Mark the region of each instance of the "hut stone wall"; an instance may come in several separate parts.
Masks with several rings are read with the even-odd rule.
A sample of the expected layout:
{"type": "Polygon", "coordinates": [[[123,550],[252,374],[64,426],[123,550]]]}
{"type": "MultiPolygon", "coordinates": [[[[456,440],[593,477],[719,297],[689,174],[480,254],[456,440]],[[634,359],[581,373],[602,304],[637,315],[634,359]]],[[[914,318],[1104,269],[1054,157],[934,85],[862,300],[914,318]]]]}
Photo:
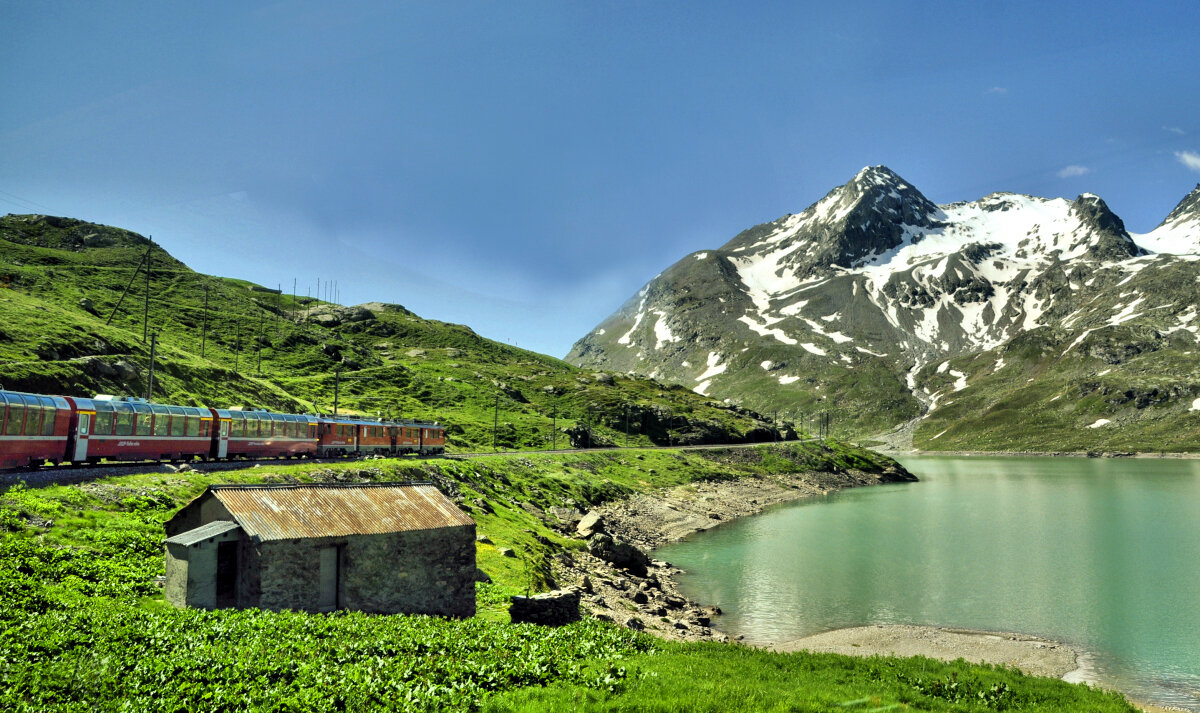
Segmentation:
{"type": "Polygon", "coordinates": [[[431,529],[384,534],[263,542],[253,547],[258,562],[243,561],[258,573],[258,583],[248,583],[244,591],[249,605],[271,610],[327,611],[336,608],[375,613],[402,612],[466,617],[475,615],[475,530],[474,526],[431,529]],[[329,567],[331,556],[336,557],[336,580],[329,567]],[[330,600],[330,586],[336,587],[335,600],[330,600]]]}

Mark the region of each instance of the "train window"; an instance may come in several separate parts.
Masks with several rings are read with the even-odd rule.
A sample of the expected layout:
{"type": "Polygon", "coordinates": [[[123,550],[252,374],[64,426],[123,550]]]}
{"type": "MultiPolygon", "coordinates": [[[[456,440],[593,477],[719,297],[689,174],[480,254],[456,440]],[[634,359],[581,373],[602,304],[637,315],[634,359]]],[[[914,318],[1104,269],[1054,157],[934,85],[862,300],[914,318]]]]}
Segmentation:
{"type": "Polygon", "coordinates": [[[41,406],[31,405],[26,405],[26,414],[24,428],[24,435],[37,435],[40,433],[42,414],[41,406]]]}
{"type": "Polygon", "coordinates": [[[122,436],[129,436],[133,435],[134,429],[134,414],[131,406],[127,404],[115,404],[116,418],[116,422],[115,435],[122,436]]]}
{"type": "Polygon", "coordinates": [[[54,435],[58,410],[51,402],[44,407],[44,417],[41,436],[50,436],[54,435]]]}
{"type": "Polygon", "coordinates": [[[133,409],[135,413],[135,435],[140,436],[145,436],[152,435],[152,430],[153,414],[149,407],[138,404],[134,404],[133,409]]]}
{"type": "Polygon", "coordinates": [[[234,413],[230,415],[232,419],[231,423],[230,436],[233,437],[244,437],[246,434],[244,415],[238,413],[234,413]]]}
{"type": "Polygon", "coordinates": [[[310,440],[317,437],[316,429],[316,425],[310,423],[308,431],[310,440]]]}
{"type": "Polygon", "coordinates": [[[158,436],[166,436],[170,434],[170,414],[165,408],[156,406],[153,409],[153,435],[158,436]]]}
{"type": "Polygon", "coordinates": [[[25,407],[26,414],[23,435],[39,435],[41,430],[42,410],[38,397],[30,395],[23,396],[25,403],[25,407]]]}
{"type": "Polygon", "coordinates": [[[8,404],[8,411],[5,426],[5,435],[21,435],[25,408],[23,403],[19,403],[14,400],[10,400],[8,404]]]}
{"type": "Polygon", "coordinates": [[[185,435],[189,437],[196,437],[200,435],[201,429],[201,420],[198,414],[191,414],[186,417],[186,422],[185,435]]]}
{"type": "Polygon", "coordinates": [[[180,407],[168,407],[172,417],[170,431],[170,435],[175,436],[184,436],[186,429],[184,410],[180,407]]]}
{"type": "Polygon", "coordinates": [[[97,406],[97,410],[93,418],[93,434],[98,435],[111,435],[113,428],[113,417],[114,415],[112,411],[101,411],[97,406]]]}

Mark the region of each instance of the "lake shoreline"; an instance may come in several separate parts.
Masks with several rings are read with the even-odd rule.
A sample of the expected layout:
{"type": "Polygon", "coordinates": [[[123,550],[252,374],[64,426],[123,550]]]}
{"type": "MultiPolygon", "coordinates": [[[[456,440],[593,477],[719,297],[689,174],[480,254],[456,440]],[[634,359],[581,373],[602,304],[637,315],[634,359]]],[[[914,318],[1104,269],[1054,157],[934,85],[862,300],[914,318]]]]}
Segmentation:
{"type": "MultiPolygon", "coordinates": [[[[743,479],[683,486],[646,494],[601,508],[608,531],[649,551],[730,521],[762,513],[773,506],[809,499],[847,489],[899,481],[863,473],[850,473],[831,478],[829,474],[796,474],[784,477],[743,479]]],[[[1014,667],[1030,674],[1098,685],[1086,667],[1086,653],[1058,641],[1021,633],[982,631],[931,626],[871,625],[831,631],[791,641],[752,643],[775,651],[814,650],[864,656],[878,655],[923,656],[953,660],[958,658],[1014,667]]],[[[1086,457],[1086,453],[945,453],[880,451],[892,457],[908,455],[985,456],[1027,457],[1032,455],[1086,457]]],[[[677,576],[683,571],[666,562],[657,572],[671,591],[678,591],[677,576]]],[[[719,615],[713,617],[710,637],[719,640],[741,640],[737,633],[722,630],[719,615]]],[[[1148,713],[1178,710],[1138,702],[1130,699],[1135,706],[1148,713]]],[[[1200,454],[1167,454],[1167,458],[1200,458],[1200,454]]],[[[683,632],[674,631],[664,638],[692,639],[683,632]]],[[[707,608],[704,602],[689,602],[688,606],[707,608]]],[[[1159,458],[1158,453],[1138,456],[1159,458]]]]}
{"type": "Polygon", "coordinates": [[[941,456],[952,457],[1041,457],[1135,459],[1195,460],[1200,458],[1200,452],[1145,452],[1123,451],[941,451],[872,447],[878,452],[892,458],[908,456],[933,457],[941,456]]]}

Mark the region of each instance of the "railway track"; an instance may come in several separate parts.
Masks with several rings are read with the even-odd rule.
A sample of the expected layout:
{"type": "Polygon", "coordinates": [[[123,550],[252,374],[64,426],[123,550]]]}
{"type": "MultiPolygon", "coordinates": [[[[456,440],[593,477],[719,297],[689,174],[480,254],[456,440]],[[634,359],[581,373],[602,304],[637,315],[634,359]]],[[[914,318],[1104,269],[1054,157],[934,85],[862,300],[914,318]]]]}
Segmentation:
{"type": "MultiPolygon", "coordinates": [[[[206,472],[242,470],[266,465],[327,464],[354,462],[362,463],[380,459],[373,456],[356,458],[315,458],[293,459],[283,458],[222,461],[186,461],[182,463],[154,462],[121,462],[18,469],[0,473],[0,488],[23,482],[28,488],[79,483],[112,476],[152,473],[170,474],[180,472],[182,465],[206,472]]],[[[444,458],[465,460],[482,457],[523,457],[533,455],[564,455],[600,452],[662,450],[701,450],[719,448],[752,448],[770,444],[799,443],[817,441],[821,439],[809,439],[756,443],[671,446],[642,446],[582,449],[486,451],[471,453],[448,453],[436,456],[402,456],[416,460],[444,458]]]]}

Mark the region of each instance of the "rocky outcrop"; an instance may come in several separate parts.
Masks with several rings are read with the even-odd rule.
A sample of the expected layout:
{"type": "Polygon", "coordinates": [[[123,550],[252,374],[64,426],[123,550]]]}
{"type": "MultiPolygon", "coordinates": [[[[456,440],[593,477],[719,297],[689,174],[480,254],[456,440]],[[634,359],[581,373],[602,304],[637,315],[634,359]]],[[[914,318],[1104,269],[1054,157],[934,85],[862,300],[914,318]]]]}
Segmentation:
{"type": "Polygon", "coordinates": [[[530,596],[515,595],[510,598],[511,603],[509,611],[511,623],[531,623],[550,626],[564,625],[580,619],[580,592],[574,589],[562,589],[530,596]]]}
{"type": "Polygon", "coordinates": [[[636,547],[625,541],[602,532],[597,532],[589,537],[587,544],[588,552],[594,556],[620,569],[626,570],[639,576],[645,576],[647,567],[650,562],[650,558],[636,547]]]}

